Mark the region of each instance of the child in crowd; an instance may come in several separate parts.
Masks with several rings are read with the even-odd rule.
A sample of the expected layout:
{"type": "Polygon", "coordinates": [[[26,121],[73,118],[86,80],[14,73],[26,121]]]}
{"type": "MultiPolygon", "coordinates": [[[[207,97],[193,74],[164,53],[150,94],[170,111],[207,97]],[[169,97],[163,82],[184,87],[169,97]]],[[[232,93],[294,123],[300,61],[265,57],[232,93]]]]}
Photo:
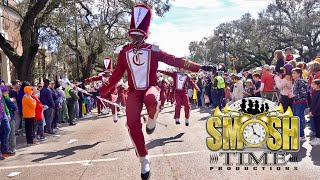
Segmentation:
{"type": "Polygon", "coordinates": [[[233,91],[231,97],[233,102],[234,102],[243,98],[243,85],[242,81],[241,81],[239,76],[235,76],[234,79],[234,84],[233,91]]]}
{"type": "Polygon", "coordinates": [[[246,88],[245,86],[243,93],[245,98],[246,97],[253,97],[254,95],[254,91],[253,84],[251,79],[247,79],[245,84],[246,88]]]}
{"type": "Polygon", "coordinates": [[[224,90],[225,96],[225,103],[229,103],[231,98],[231,90],[229,86],[229,83],[227,82],[225,82],[225,86],[224,90]]]}
{"type": "Polygon", "coordinates": [[[34,124],[34,136],[41,141],[42,141],[47,139],[44,137],[44,127],[43,120],[44,116],[43,111],[43,105],[40,101],[37,96],[37,89],[35,86],[33,89],[33,93],[31,97],[36,101],[35,113],[34,124]]]}
{"type": "Polygon", "coordinates": [[[310,111],[309,115],[313,118],[314,121],[316,134],[314,139],[310,141],[310,144],[314,146],[320,145],[320,79],[315,79],[312,83],[312,88],[314,91],[312,94],[311,100],[310,111]]]}
{"type": "Polygon", "coordinates": [[[306,83],[302,78],[302,70],[299,68],[294,68],[292,71],[292,77],[294,81],[293,94],[289,94],[288,96],[289,98],[293,98],[293,112],[294,116],[298,116],[300,120],[300,140],[305,140],[304,128],[305,126],[305,117],[304,113],[306,108],[307,108],[307,88],[306,83]]]}
{"type": "Polygon", "coordinates": [[[22,99],[22,113],[23,117],[25,120],[25,128],[26,134],[27,144],[37,144],[34,140],[34,123],[36,104],[36,100],[34,100],[31,96],[33,93],[32,87],[30,86],[26,86],[24,89],[24,93],[25,93],[22,99]]]}
{"type": "Polygon", "coordinates": [[[257,97],[261,97],[260,91],[261,83],[261,75],[257,73],[255,73],[254,75],[253,73],[254,87],[254,96],[257,97]]]}

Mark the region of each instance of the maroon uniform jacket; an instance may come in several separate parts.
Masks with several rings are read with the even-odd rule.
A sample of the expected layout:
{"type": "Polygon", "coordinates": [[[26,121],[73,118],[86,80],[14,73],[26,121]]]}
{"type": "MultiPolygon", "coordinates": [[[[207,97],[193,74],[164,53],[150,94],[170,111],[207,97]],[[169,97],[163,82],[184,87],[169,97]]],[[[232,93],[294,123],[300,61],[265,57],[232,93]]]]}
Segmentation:
{"type": "Polygon", "coordinates": [[[186,86],[187,82],[193,87],[199,90],[199,88],[197,86],[190,78],[187,74],[184,74],[176,72],[174,72],[160,71],[162,70],[158,71],[164,74],[173,78],[174,84],[173,86],[175,90],[175,93],[180,94],[182,94],[187,93],[187,89],[186,86]]]}
{"type": "Polygon", "coordinates": [[[161,50],[156,46],[148,44],[141,45],[138,51],[134,52],[135,48],[133,44],[130,44],[123,47],[122,51],[119,53],[118,58],[117,66],[112,75],[109,79],[100,89],[101,95],[105,94],[110,91],[111,88],[115,86],[122,77],[125,71],[127,71],[128,77],[129,92],[136,90],[147,90],[151,86],[157,86],[157,78],[158,62],[162,62],[175,67],[182,68],[189,70],[193,72],[197,72],[201,67],[199,64],[176,57],[165,52],[161,50]]]}

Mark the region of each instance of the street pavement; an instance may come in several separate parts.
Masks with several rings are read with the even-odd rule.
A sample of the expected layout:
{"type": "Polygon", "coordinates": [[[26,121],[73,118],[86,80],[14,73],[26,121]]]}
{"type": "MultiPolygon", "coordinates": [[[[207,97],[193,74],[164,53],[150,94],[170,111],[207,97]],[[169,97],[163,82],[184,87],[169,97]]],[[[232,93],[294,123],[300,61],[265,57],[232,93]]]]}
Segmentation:
{"type": "MultiPolygon", "coordinates": [[[[19,143],[19,147],[16,156],[6,158],[6,160],[0,162],[0,179],[31,180],[131,180],[140,179],[140,165],[139,161],[136,157],[134,149],[125,126],[126,118],[123,112],[120,113],[120,118],[118,123],[114,123],[111,115],[101,116],[98,117],[96,111],[90,115],[80,120],[76,126],[64,126],[58,131],[57,135],[49,136],[47,141],[43,142],[39,145],[28,146],[23,143],[19,143]],[[7,177],[11,172],[22,172],[11,178],[7,177]]],[[[202,179],[265,179],[269,180],[280,179],[295,179],[299,180],[316,179],[320,179],[320,147],[312,147],[309,143],[309,137],[302,145],[298,154],[297,162],[286,164],[291,170],[285,170],[283,166],[281,170],[276,170],[275,166],[271,171],[268,165],[264,171],[260,165],[255,171],[251,167],[248,171],[243,169],[237,170],[233,169],[229,170],[222,165],[223,161],[222,156],[216,164],[210,164],[210,155],[216,153],[209,150],[206,145],[206,138],[209,136],[206,130],[206,121],[213,111],[205,108],[192,108],[189,128],[184,125],[184,118],[181,118],[181,125],[176,125],[173,118],[174,108],[166,104],[165,109],[161,112],[158,118],[157,128],[153,134],[149,135],[145,134],[145,124],[143,127],[151,161],[151,179],[158,180],[170,180],[181,179],[185,180],[202,179]],[[223,170],[216,170],[218,166],[223,167],[223,170]],[[292,170],[295,166],[299,170],[292,170]],[[215,167],[211,170],[210,171],[210,167],[215,167]]],[[[184,112],[182,109],[180,117],[184,117],[184,112]]],[[[23,137],[19,137],[19,141],[25,141],[23,137]]]]}

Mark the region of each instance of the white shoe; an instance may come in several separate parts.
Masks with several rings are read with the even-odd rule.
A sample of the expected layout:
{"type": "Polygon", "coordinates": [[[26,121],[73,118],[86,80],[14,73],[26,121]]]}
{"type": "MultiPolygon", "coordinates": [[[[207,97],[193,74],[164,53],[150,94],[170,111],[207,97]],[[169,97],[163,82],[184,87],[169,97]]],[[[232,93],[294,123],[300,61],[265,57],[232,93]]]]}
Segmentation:
{"type": "Polygon", "coordinates": [[[180,119],[178,117],[176,120],[176,124],[179,125],[180,123],[180,119]]]}
{"type": "Polygon", "coordinates": [[[141,169],[141,173],[144,174],[145,174],[145,173],[150,171],[150,161],[148,157],[148,156],[144,157],[140,157],[141,169]]]}
{"type": "Polygon", "coordinates": [[[146,130],[147,134],[152,134],[154,131],[156,127],[156,120],[160,111],[160,103],[158,100],[158,103],[156,107],[156,112],[153,119],[152,120],[149,116],[148,121],[146,126],[146,130]]]}
{"type": "Polygon", "coordinates": [[[118,120],[118,117],[115,113],[113,116],[113,120],[115,124],[118,120]]]}
{"type": "Polygon", "coordinates": [[[146,157],[142,157],[140,158],[141,168],[141,178],[144,179],[149,179],[150,177],[150,164],[151,164],[149,159],[146,155],[146,157]]]}
{"type": "Polygon", "coordinates": [[[188,126],[189,126],[189,119],[186,119],[185,121],[185,125],[188,126]]]}
{"type": "Polygon", "coordinates": [[[320,138],[314,138],[310,143],[311,145],[316,146],[320,145],[320,138]]]}

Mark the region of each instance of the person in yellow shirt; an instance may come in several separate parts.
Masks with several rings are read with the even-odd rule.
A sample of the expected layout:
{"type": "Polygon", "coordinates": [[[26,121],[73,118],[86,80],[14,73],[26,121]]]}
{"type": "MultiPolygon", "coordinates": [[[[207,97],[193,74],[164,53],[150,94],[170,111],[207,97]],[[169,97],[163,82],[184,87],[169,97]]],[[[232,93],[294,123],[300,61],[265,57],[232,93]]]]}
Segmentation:
{"type": "Polygon", "coordinates": [[[24,89],[24,93],[25,93],[22,99],[22,113],[23,117],[25,120],[25,128],[26,134],[27,144],[36,144],[34,141],[34,122],[35,114],[36,102],[31,96],[33,92],[33,90],[31,86],[26,86],[24,89]]]}

